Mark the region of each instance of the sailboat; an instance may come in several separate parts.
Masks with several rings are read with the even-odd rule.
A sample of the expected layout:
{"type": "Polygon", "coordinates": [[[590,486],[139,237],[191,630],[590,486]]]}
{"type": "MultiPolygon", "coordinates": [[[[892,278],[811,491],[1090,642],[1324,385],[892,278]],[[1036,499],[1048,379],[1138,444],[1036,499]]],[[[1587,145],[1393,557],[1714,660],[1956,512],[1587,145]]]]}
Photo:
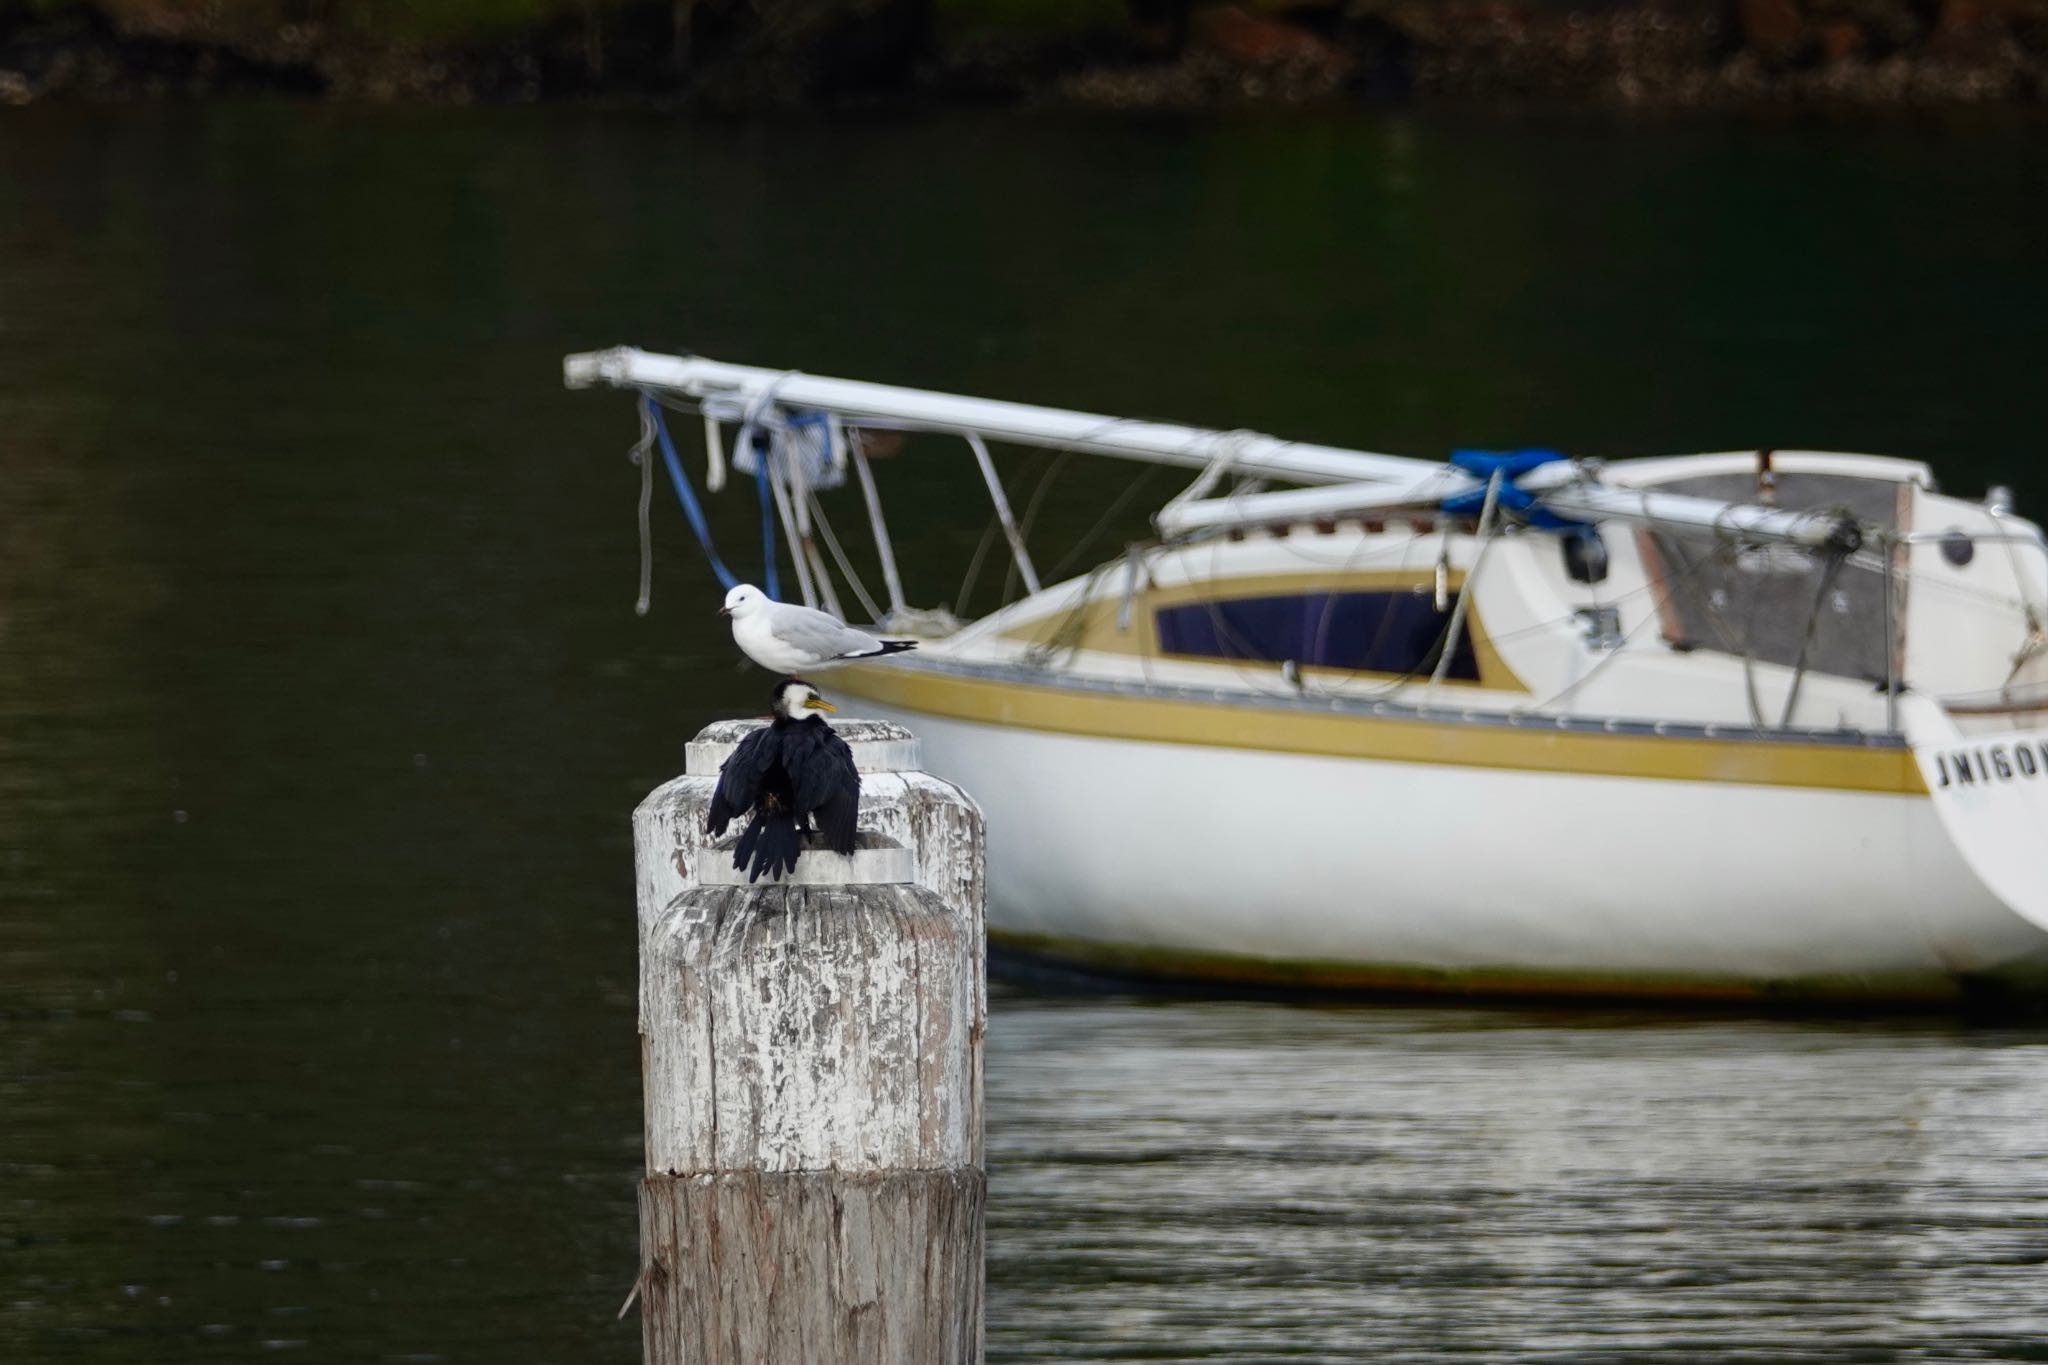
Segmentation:
{"type": "Polygon", "coordinates": [[[688,507],[698,499],[666,421],[679,412],[702,418],[706,480],[715,491],[740,470],[782,531],[803,600],[834,612],[859,577],[827,513],[856,487],[887,593],[872,624],[925,635],[914,654],[833,669],[826,687],[920,734],[930,769],[968,789],[988,813],[989,936],[1014,957],[1114,976],[1326,991],[1657,999],[1927,1002],[2048,997],[2048,540],[1996,490],[1977,502],[1940,493],[1927,464],[1877,455],[1775,449],[1591,461],[1530,449],[1422,459],[624,349],[567,356],[566,383],[629,390],[688,507]],[[905,603],[868,448],[896,433],[945,434],[982,471],[1022,595],[966,622],[905,603]],[[1192,482],[1152,513],[1152,535],[1073,578],[1042,584],[988,447],[993,443],[1187,468],[1192,482]]]}

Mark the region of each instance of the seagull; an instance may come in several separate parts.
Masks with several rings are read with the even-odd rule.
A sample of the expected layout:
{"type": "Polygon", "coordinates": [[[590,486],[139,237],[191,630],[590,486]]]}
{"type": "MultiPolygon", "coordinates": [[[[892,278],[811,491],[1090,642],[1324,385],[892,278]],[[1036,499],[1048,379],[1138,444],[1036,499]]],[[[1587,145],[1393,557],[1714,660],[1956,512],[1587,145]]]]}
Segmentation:
{"type": "Polygon", "coordinates": [[[716,839],[737,816],[750,816],[734,850],[734,868],[747,871],[750,885],[765,872],[778,880],[794,869],[801,849],[803,827],[807,821],[830,851],[850,857],[854,851],[861,781],[849,746],[818,713],[837,710],[808,683],[794,678],[778,682],[773,695],[771,725],[747,734],[724,763],[706,816],[707,831],[716,839]]]}
{"type": "Polygon", "coordinates": [[[829,614],[803,606],[776,602],[751,584],[741,584],[728,591],[720,614],[731,618],[734,641],[747,656],[765,668],[793,679],[806,670],[839,662],[886,656],[916,648],[915,641],[883,640],[849,626],[829,614]]]}

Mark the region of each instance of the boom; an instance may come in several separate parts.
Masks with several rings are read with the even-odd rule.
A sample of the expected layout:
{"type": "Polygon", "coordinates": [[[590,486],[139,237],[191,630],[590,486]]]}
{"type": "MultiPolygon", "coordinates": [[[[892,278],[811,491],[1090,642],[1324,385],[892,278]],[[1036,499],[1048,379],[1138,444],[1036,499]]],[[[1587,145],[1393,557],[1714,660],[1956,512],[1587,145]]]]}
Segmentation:
{"type": "MultiPolygon", "coordinates": [[[[1286,440],[1253,432],[1212,430],[720,362],[697,356],[669,356],[623,347],[566,356],[563,379],[570,389],[606,384],[619,388],[664,390],[749,413],[768,406],[830,413],[853,425],[958,434],[1030,446],[1279,479],[1324,487],[1174,503],[1156,518],[1162,533],[1170,535],[1312,515],[1333,516],[1390,506],[1431,505],[1484,488],[1480,480],[1439,462],[1286,440]]],[[[1621,520],[1768,541],[1855,549],[1862,529],[1841,516],[1606,486],[1590,465],[1560,461],[1525,474],[1518,484],[1553,514],[1586,521],[1621,520]]]]}

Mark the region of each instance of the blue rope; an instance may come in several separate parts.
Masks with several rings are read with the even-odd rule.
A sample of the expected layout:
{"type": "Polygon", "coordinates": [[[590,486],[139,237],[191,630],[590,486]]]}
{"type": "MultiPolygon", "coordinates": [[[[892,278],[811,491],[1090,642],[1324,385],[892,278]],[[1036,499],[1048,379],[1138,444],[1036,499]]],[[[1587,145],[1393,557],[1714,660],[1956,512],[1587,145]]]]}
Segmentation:
{"type": "MultiPolygon", "coordinates": [[[[757,446],[751,451],[755,459],[757,491],[760,507],[764,562],[765,591],[771,600],[781,601],[778,578],[774,501],[769,482],[768,458],[770,452],[757,446]]],[[[754,440],[754,427],[743,427],[743,438],[750,442],[754,440]]]]}
{"type": "Polygon", "coordinates": [[[1448,463],[1478,480],[1482,487],[1444,499],[1440,509],[1448,516],[1477,516],[1486,501],[1486,486],[1496,472],[1503,476],[1496,503],[1501,510],[1519,515],[1532,527],[1561,532],[1579,532],[1587,524],[1558,516],[1537,504],[1534,495],[1519,486],[1519,477],[1544,465],[1568,458],[1557,451],[1538,447],[1505,452],[1462,449],[1453,451],[1448,463]]]}
{"type": "Polygon", "coordinates": [[[711,567],[723,586],[729,590],[739,584],[739,579],[725,566],[715,550],[704,515],[669,433],[659,406],[649,396],[642,394],[641,399],[643,413],[649,420],[655,433],[677,497],[711,567]]]}

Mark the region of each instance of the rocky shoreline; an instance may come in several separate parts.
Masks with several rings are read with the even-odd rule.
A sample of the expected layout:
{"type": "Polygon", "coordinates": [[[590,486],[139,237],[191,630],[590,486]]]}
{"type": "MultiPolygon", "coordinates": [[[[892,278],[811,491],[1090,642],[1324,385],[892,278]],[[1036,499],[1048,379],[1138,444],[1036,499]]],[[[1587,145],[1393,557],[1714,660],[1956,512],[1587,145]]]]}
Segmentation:
{"type": "Polygon", "coordinates": [[[1345,0],[1280,7],[1133,0],[1117,21],[1046,31],[957,23],[924,0],[574,0],[525,21],[464,34],[381,35],[338,20],[322,0],[249,5],[230,23],[224,6],[160,0],[0,0],[0,104],[267,95],[368,102],[632,101],[734,111],[876,104],[1032,106],[1178,110],[1260,105],[1325,106],[1409,100],[1530,101],[1650,108],[1788,106],[1888,108],[2048,104],[2048,0],[1632,0],[1580,9],[1552,0],[1345,0]]]}

